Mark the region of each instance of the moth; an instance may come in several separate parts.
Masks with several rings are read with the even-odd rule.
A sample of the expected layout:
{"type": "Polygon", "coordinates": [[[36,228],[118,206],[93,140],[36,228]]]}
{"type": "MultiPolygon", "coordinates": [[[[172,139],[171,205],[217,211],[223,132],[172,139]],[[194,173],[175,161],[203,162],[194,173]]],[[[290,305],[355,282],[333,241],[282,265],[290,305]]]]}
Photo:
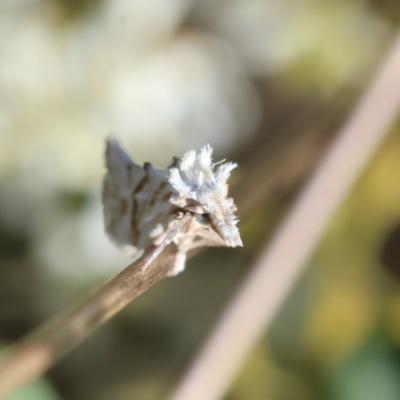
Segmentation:
{"type": "Polygon", "coordinates": [[[137,165],[115,139],[109,138],[106,143],[105,161],[107,170],[103,183],[102,200],[106,233],[114,244],[134,256],[141,250],[154,249],[143,268],[146,268],[165,246],[172,242],[176,243],[176,249],[174,265],[170,275],[175,275],[184,270],[188,251],[201,246],[227,246],[232,247],[243,246],[237,224],[238,220],[235,215],[236,207],[232,198],[228,198],[228,188],[227,181],[233,169],[238,165],[234,163],[221,161],[216,163],[212,162],[212,148],[207,144],[198,151],[190,150],[181,159],[174,157],[171,165],[166,169],[157,169],[147,162],[143,166],[137,165]]]}

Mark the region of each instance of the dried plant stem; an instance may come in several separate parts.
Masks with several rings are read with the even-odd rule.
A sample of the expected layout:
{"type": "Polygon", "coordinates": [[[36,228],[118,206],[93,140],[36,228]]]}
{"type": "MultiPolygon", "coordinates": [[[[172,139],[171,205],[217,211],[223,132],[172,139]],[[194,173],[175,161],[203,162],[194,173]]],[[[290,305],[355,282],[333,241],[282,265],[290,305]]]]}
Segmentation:
{"type": "Polygon", "coordinates": [[[131,264],[92,295],[71,309],[55,318],[35,331],[6,353],[0,362],[0,399],[6,399],[11,393],[22,385],[40,376],[57,361],[96,329],[102,325],[137,297],[163,278],[173,269],[174,260],[175,244],[170,244],[157,259],[152,258],[152,263],[147,268],[143,268],[153,253],[154,249],[145,253],[141,258],[131,264]]]}
{"type": "Polygon", "coordinates": [[[262,253],[252,272],[231,303],[171,398],[175,400],[216,400],[223,396],[253,345],[267,328],[301,272],[305,263],[316,247],[334,213],[349,191],[388,130],[398,113],[400,105],[400,34],[372,85],[355,110],[322,163],[296,203],[283,225],[268,248],[262,253]]]}

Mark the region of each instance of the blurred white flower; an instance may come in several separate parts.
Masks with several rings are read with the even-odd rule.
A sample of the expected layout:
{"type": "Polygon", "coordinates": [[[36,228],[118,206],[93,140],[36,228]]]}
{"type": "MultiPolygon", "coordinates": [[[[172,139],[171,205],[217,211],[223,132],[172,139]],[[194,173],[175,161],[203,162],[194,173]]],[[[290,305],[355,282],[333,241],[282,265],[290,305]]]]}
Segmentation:
{"type": "Polygon", "coordinates": [[[193,32],[172,36],[191,4],[189,0],[160,0],[153,2],[119,0],[105,2],[98,12],[69,24],[58,24],[53,14],[40,3],[25,12],[23,7],[11,8],[0,15],[0,124],[2,145],[0,149],[0,179],[25,165],[36,170],[38,179],[53,179],[57,173],[60,185],[73,186],[94,185],[102,169],[100,158],[103,136],[110,133],[121,136],[130,148],[134,148],[143,160],[151,159],[164,163],[174,154],[179,154],[190,148],[209,142],[217,149],[233,146],[238,140],[245,140],[257,124],[259,117],[257,98],[245,72],[233,50],[219,39],[193,32]]]}

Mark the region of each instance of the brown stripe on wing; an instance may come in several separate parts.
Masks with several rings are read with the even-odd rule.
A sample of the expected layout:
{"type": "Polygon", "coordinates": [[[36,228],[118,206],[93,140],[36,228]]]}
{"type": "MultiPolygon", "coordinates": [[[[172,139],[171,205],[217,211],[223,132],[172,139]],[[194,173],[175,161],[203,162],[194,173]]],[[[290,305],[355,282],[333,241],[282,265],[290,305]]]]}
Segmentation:
{"type": "Polygon", "coordinates": [[[154,192],[153,196],[152,197],[148,203],[146,208],[150,208],[154,206],[157,201],[159,200],[158,197],[160,193],[161,192],[166,188],[169,183],[166,181],[162,181],[158,187],[154,192]]]}
{"type": "Polygon", "coordinates": [[[168,216],[176,214],[178,207],[169,202],[173,193],[170,189],[171,189],[169,182],[166,180],[162,180],[159,185],[153,192],[153,194],[143,206],[143,214],[151,214],[152,208],[159,204],[159,205],[163,204],[162,208],[161,206],[162,211],[158,212],[155,217],[152,218],[154,225],[160,224],[166,226],[168,220],[168,216]]]}
{"type": "Polygon", "coordinates": [[[128,202],[124,199],[120,198],[115,200],[119,203],[113,204],[112,211],[108,213],[108,217],[106,220],[106,231],[109,232],[114,235],[116,229],[121,222],[121,219],[123,219],[124,215],[127,211],[128,207],[128,202]]]}
{"type": "Polygon", "coordinates": [[[165,193],[161,200],[164,202],[166,202],[170,200],[173,193],[169,191],[165,193]]]}
{"type": "Polygon", "coordinates": [[[141,180],[140,180],[138,184],[134,189],[132,193],[132,209],[130,223],[131,230],[130,237],[132,244],[136,245],[140,233],[138,224],[139,220],[139,207],[138,202],[135,196],[142,191],[145,187],[150,181],[151,177],[147,172],[141,180]]]}

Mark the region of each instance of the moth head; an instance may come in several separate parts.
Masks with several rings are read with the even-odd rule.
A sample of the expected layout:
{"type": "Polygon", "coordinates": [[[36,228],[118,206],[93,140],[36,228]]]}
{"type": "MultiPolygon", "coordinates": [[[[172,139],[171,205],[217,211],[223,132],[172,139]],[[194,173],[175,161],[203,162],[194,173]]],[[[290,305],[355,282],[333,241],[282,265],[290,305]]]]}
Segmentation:
{"type": "Polygon", "coordinates": [[[237,225],[238,220],[234,213],[236,209],[232,198],[227,198],[228,190],[227,181],[232,170],[238,166],[234,163],[212,163],[212,149],[208,144],[197,152],[193,150],[189,151],[185,154],[177,167],[170,168],[169,173],[169,182],[177,194],[171,198],[171,202],[180,207],[195,214],[198,222],[204,225],[208,225],[212,229],[224,240],[227,246],[231,247],[242,246],[242,243],[237,225]]]}

